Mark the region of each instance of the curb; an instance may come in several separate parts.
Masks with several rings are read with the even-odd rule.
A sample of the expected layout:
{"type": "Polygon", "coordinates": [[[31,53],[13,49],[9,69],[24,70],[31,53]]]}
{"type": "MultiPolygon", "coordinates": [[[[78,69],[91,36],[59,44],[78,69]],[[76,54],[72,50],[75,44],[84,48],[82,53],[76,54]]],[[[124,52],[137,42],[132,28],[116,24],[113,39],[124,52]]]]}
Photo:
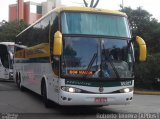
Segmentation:
{"type": "Polygon", "coordinates": [[[160,95],[160,92],[154,91],[155,92],[149,91],[134,91],[134,94],[145,95],[160,95]]]}

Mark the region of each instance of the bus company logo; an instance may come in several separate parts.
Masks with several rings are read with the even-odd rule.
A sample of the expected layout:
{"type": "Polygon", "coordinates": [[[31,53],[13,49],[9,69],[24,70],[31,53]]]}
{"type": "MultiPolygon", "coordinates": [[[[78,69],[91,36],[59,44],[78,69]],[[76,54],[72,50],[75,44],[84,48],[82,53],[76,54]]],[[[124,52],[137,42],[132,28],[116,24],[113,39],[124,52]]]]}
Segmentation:
{"type": "Polygon", "coordinates": [[[104,90],[105,89],[101,86],[100,88],[99,86],[99,92],[103,92],[104,90]]]}

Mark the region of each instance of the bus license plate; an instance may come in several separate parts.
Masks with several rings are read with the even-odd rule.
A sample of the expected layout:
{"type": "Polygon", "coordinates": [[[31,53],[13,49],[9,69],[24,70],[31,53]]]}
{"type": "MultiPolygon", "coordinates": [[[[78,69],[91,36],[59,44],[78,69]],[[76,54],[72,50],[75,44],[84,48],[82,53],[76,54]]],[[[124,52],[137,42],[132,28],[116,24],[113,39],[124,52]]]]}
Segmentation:
{"type": "Polygon", "coordinates": [[[107,98],[95,98],[95,102],[107,102],[107,98]]]}

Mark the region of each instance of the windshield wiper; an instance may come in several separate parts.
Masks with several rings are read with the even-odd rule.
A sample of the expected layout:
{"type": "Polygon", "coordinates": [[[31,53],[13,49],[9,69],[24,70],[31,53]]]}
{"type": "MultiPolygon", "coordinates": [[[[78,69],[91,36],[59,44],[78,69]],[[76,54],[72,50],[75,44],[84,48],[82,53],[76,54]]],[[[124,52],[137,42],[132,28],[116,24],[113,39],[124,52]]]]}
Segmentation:
{"type": "MultiPolygon", "coordinates": [[[[92,67],[93,63],[95,62],[95,60],[98,56],[97,52],[96,54],[95,52],[92,58],[89,63],[87,68],[86,71],[89,72],[92,67]]],[[[85,78],[89,75],[87,74],[83,77],[85,78]]]]}
{"type": "MultiPolygon", "coordinates": [[[[98,58],[98,44],[97,46],[97,53],[94,53],[94,54],[88,65],[87,69],[85,70],[88,72],[91,70],[92,66],[95,61],[96,58],[98,58]]],[[[87,74],[83,77],[85,78],[89,75],[87,74]]],[[[97,60],[96,62],[96,67],[97,65],[97,60]]]]}
{"type": "MultiPolygon", "coordinates": [[[[115,73],[117,78],[118,78],[119,80],[120,76],[116,68],[115,67],[115,66],[110,58],[109,54],[106,52],[104,44],[103,43],[103,48],[105,56],[105,60],[107,55],[108,57],[107,58],[115,73]]],[[[101,77],[102,75],[102,60],[101,62],[101,77]]],[[[102,58],[102,51],[101,53],[101,60],[102,58]]]]}

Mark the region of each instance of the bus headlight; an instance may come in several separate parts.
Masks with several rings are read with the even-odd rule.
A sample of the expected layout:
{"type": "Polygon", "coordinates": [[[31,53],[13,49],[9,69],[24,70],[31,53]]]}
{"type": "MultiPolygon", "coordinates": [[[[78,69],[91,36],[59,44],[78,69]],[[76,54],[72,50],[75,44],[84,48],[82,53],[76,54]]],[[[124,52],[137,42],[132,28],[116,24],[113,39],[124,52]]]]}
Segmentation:
{"type": "Polygon", "coordinates": [[[81,93],[82,90],[77,88],[67,86],[63,86],[60,88],[64,91],[72,93],[81,93]]]}
{"type": "Polygon", "coordinates": [[[133,91],[133,88],[131,87],[129,88],[125,88],[120,90],[121,93],[128,93],[133,91]]]}

